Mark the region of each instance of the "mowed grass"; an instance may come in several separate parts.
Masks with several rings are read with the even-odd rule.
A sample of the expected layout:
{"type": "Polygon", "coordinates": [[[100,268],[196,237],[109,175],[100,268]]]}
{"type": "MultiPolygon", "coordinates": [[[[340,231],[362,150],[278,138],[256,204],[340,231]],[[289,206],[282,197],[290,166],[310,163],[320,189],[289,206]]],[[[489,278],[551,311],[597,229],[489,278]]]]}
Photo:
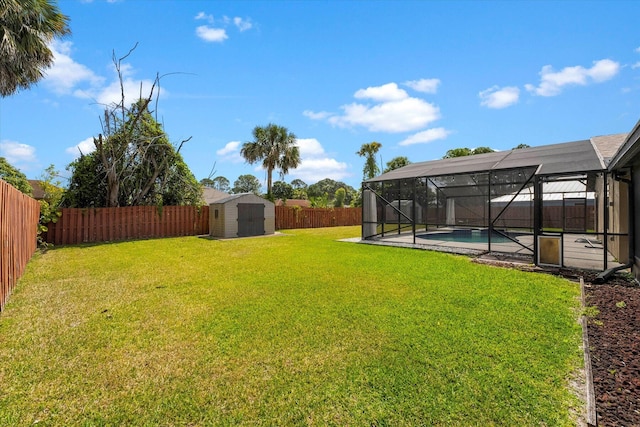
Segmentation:
{"type": "Polygon", "coordinates": [[[279,236],[222,241],[192,237],[58,248],[33,258],[0,318],[0,425],[262,425],[456,425],[553,426],[574,425],[571,413],[581,404],[567,385],[581,364],[579,327],[577,323],[578,285],[550,276],[477,265],[467,258],[432,252],[345,243],[335,239],[359,235],[358,227],[289,231],[279,236]]]}

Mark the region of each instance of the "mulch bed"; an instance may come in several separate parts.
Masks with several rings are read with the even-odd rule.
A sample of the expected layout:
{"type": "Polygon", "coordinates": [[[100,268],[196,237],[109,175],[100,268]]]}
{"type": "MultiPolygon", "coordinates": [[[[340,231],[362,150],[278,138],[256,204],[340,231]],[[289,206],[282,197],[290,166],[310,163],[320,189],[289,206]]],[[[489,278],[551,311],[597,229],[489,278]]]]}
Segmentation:
{"type": "Polygon", "coordinates": [[[604,284],[592,284],[593,277],[585,276],[586,305],[597,307],[599,314],[588,318],[588,334],[595,394],[598,426],[640,426],[640,287],[634,282],[618,276],[613,278],[604,284]]]}

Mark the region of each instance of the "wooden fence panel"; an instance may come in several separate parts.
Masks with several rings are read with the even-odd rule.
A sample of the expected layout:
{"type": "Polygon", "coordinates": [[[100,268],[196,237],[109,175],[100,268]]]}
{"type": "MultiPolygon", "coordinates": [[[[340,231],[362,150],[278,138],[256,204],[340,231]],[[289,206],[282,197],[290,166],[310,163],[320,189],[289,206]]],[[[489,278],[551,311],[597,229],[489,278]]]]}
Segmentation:
{"type": "Polygon", "coordinates": [[[74,244],[149,238],[168,237],[208,234],[209,230],[208,206],[197,207],[189,206],[165,206],[160,209],[154,206],[138,206],[134,207],[106,208],[90,208],[86,209],[70,208],[61,208],[61,216],[56,223],[48,223],[48,231],[44,237],[45,241],[57,245],[74,244]]]}
{"type": "MultiPolygon", "coordinates": [[[[107,208],[90,208],[86,209],[70,208],[61,208],[61,216],[56,223],[48,223],[48,232],[43,236],[45,241],[57,245],[104,242],[137,239],[201,235],[209,233],[209,207],[175,206],[166,206],[159,209],[153,206],[139,206],[135,207],[107,208]]],[[[313,228],[341,226],[361,225],[362,208],[298,208],[283,206],[276,206],[276,229],[313,228]]]]}
{"type": "Polygon", "coordinates": [[[275,212],[276,222],[275,226],[276,230],[286,229],[309,228],[361,225],[362,217],[362,208],[306,208],[282,206],[275,206],[275,212]]]}
{"type": "Polygon", "coordinates": [[[24,272],[26,265],[37,248],[37,229],[39,220],[40,206],[38,202],[30,197],[25,195],[4,181],[0,180],[0,240],[1,244],[0,251],[0,311],[2,311],[10,294],[18,280],[24,272]]]}

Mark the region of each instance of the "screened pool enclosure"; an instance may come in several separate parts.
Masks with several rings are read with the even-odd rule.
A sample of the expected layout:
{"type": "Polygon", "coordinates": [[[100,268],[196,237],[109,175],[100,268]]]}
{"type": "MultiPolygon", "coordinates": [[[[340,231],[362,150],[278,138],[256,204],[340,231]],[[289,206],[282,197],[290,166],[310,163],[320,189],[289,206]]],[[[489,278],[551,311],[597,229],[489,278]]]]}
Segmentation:
{"type": "Polygon", "coordinates": [[[362,239],[383,244],[405,245],[463,253],[478,254],[487,252],[508,254],[525,258],[538,265],[543,265],[603,270],[626,263],[628,255],[628,239],[626,178],[608,173],[606,163],[614,145],[622,144],[624,135],[606,140],[588,140],[412,164],[363,182],[363,214],[362,239]]]}

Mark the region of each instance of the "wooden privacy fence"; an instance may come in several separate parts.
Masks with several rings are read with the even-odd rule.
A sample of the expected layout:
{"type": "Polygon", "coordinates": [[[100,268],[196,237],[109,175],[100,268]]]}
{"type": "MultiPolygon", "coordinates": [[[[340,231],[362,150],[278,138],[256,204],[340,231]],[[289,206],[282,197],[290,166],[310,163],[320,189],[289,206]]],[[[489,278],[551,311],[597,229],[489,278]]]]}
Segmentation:
{"type": "MultiPolygon", "coordinates": [[[[129,240],[134,239],[172,237],[209,234],[209,207],[177,206],[165,206],[160,210],[154,206],[138,206],[136,207],[102,208],[61,208],[61,215],[57,222],[48,224],[48,230],[43,236],[44,241],[57,245],[129,240]]],[[[299,208],[283,206],[275,206],[275,229],[312,228],[357,225],[361,224],[362,208],[299,208]]]]}
{"type": "Polygon", "coordinates": [[[56,223],[49,223],[47,232],[44,238],[46,242],[56,245],[86,243],[148,238],[171,237],[209,234],[209,206],[198,207],[192,206],[165,206],[161,208],[154,206],[135,206],[133,207],[98,208],[61,208],[61,216],[56,223]]]}
{"type": "Polygon", "coordinates": [[[39,220],[40,204],[34,199],[22,193],[4,181],[0,179],[0,239],[2,245],[0,249],[0,311],[2,311],[9,295],[23,273],[27,263],[37,248],[37,229],[39,220]]]}
{"type": "Polygon", "coordinates": [[[282,206],[275,206],[275,230],[287,229],[310,228],[315,228],[341,226],[361,225],[362,221],[362,207],[344,208],[306,208],[282,206]]]}

